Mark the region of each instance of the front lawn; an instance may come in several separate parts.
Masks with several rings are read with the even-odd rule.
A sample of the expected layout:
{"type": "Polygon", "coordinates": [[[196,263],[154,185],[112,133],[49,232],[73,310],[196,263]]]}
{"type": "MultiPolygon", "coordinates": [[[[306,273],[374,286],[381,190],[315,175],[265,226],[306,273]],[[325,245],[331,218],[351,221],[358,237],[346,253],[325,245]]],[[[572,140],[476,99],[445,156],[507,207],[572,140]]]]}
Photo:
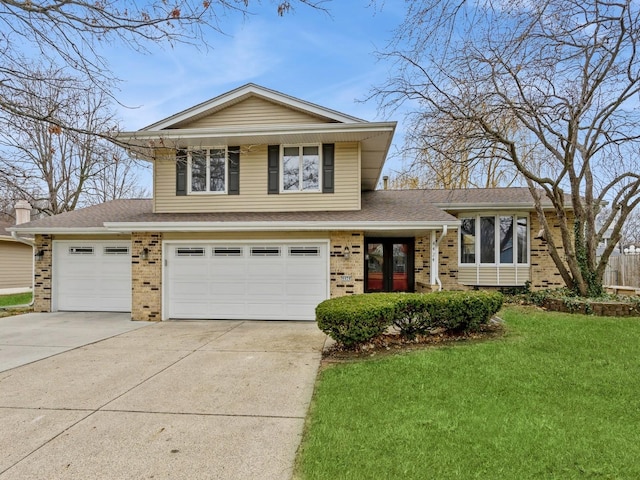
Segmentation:
{"type": "Polygon", "coordinates": [[[508,330],[503,338],[434,348],[372,360],[329,366],[319,378],[296,468],[296,477],[303,479],[592,479],[621,479],[640,478],[640,318],[623,319],[550,313],[531,308],[511,307],[500,312],[508,330]]]}
{"type": "Polygon", "coordinates": [[[0,295],[0,307],[20,306],[30,304],[32,297],[32,292],[27,292],[25,293],[14,294],[6,295],[0,295]]]}

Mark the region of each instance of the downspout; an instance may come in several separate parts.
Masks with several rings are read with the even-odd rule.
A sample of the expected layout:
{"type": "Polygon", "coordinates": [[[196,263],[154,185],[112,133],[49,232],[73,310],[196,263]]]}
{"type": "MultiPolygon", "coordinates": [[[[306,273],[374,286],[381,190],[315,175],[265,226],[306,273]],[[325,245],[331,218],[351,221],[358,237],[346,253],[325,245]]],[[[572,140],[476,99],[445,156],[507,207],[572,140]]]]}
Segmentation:
{"type": "Polygon", "coordinates": [[[435,236],[437,232],[433,231],[432,233],[431,248],[431,285],[438,285],[438,291],[442,291],[442,283],[439,277],[439,265],[438,261],[439,257],[439,246],[441,242],[446,235],[448,231],[448,227],[446,224],[442,226],[442,232],[439,238],[436,240],[435,236]]]}
{"type": "MultiPolygon", "coordinates": [[[[33,307],[35,300],[35,257],[36,256],[32,255],[32,299],[30,303],[25,305],[14,305],[10,308],[21,307],[33,307]]],[[[20,237],[16,231],[12,231],[11,236],[17,241],[28,245],[32,247],[32,254],[35,247],[35,242],[26,238],[20,237]]]]}

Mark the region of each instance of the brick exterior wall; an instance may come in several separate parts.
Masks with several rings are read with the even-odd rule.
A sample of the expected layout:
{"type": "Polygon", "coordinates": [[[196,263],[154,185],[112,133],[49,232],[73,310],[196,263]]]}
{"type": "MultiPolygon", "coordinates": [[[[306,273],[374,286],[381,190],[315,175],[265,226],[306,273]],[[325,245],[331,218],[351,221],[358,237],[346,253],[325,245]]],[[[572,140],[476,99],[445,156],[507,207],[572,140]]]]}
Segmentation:
{"type": "Polygon", "coordinates": [[[132,320],[145,321],[160,321],[162,317],[162,233],[134,232],[132,236],[132,320]],[[141,257],[144,248],[148,248],[148,259],[144,261],[141,257]]]}
{"type": "Polygon", "coordinates": [[[431,240],[431,236],[425,236],[423,237],[416,237],[414,245],[414,273],[415,291],[417,292],[426,293],[431,291],[432,289],[430,285],[430,256],[431,248],[430,244],[431,240]]]}
{"type": "Polygon", "coordinates": [[[330,298],[338,297],[346,295],[364,293],[364,256],[365,252],[364,245],[364,232],[330,232],[330,298]],[[344,253],[345,246],[349,248],[350,252],[349,258],[345,258],[344,253]]]}
{"type": "MultiPolygon", "coordinates": [[[[132,249],[132,320],[159,321],[162,317],[162,232],[134,232],[131,237],[132,249]],[[149,252],[147,261],[140,258],[145,247],[149,252]]],[[[330,232],[329,260],[330,264],[330,298],[364,292],[365,257],[364,232],[330,232]],[[345,246],[349,248],[349,259],[344,256],[345,246]]],[[[555,288],[565,285],[548,253],[546,241],[534,238],[541,228],[537,216],[531,215],[531,289],[555,288]]],[[[52,235],[35,235],[35,251],[43,253],[42,259],[35,261],[34,312],[49,312],[52,307],[52,235]]],[[[440,244],[439,259],[439,276],[444,290],[467,289],[458,282],[457,246],[459,234],[455,230],[448,232],[440,244]]],[[[432,290],[430,283],[430,249],[431,235],[415,237],[414,268],[416,291],[427,292],[432,290]]],[[[557,245],[562,253],[560,233],[559,229],[554,233],[557,245]]],[[[557,228],[557,220],[550,223],[557,228]]]]}
{"type": "Polygon", "coordinates": [[[35,260],[34,283],[34,290],[33,295],[34,303],[33,307],[35,312],[50,312],[52,307],[52,254],[53,240],[51,235],[35,235],[35,253],[42,252],[43,256],[40,260],[35,260]]]}
{"type": "MultiPolygon", "coordinates": [[[[530,250],[531,280],[531,289],[535,290],[564,287],[565,284],[553,260],[549,254],[546,240],[533,238],[537,235],[541,228],[539,220],[536,214],[531,214],[531,245],[530,250]]],[[[547,213],[547,220],[553,231],[553,237],[560,256],[564,257],[564,250],[558,221],[555,214],[547,213]]],[[[572,222],[572,216],[568,215],[568,221],[572,222]]]]}
{"type": "MultiPolygon", "coordinates": [[[[458,255],[457,251],[458,245],[458,230],[449,230],[440,243],[439,250],[439,276],[442,283],[443,290],[454,290],[467,289],[467,287],[458,283],[458,255]]],[[[442,231],[437,231],[436,235],[439,239],[442,231]]]]}

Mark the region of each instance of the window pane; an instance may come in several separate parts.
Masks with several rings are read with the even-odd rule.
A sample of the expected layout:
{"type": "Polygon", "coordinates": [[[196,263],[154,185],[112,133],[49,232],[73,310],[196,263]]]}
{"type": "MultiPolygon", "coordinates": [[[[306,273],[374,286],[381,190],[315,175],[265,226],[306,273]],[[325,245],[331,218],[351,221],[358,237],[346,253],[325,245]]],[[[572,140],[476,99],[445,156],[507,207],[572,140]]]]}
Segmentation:
{"type": "Polygon", "coordinates": [[[367,287],[368,291],[383,291],[384,289],[383,277],[384,259],[384,251],[382,243],[368,243],[366,258],[367,262],[367,287]]]}
{"type": "Polygon", "coordinates": [[[528,238],[527,231],[528,233],[527,221],[527,217],[518,217],[517,222],[517,263],[522,264],[526,264],[528,256],[528,238]]]}
{"type": "Polygon", "coordinates": [[[408,245],[405,243],[397,244],[393,243],[393,267],[392,290],[395,291],[405,291],[409,290],[408,273],[408,257],[407,259],[408,245]]]}
{"type": "Polygon", "coordinates": [[[495,217],[481,217],[480,220],[480,259],[481,263],[495,263],[495,217]]]}
{"type": "Polygon", "coordinates": [[[299,147],[285,147],[283,154],[283,170],[282,174],[283,188],[284,191],[295,191],[300,189],[300,164],[299,147]]]}
{"type": "Polygon", "coordinates": [[[506,217],[500,216],[500,263],[513,263],[513,217],[511,216],[506,217]]]}
{"type": "Polygon", "coordinates": [[[196,192],[205,191],[206,189],[206,156],[204,151],[193,151],[191,154],[191,190],[196,192]]]}
{"type": "Polygon", "coordinates": [[[209,190],[215,192],[224,192],[226,188],[225,174],[226,154],[225,150],[221,149],[215,149],[210,151],[210,183],[209,190]]]}
{"type": "Polygon", "coordinates": [[[460,228],[461,234],[461,251],[460,253],[461,263],[475,263],[475,218],[461,218],[462,223],[460,228]]]}
{"type": "Polygon", "coordinates": [[[319,170],[320,166],[319,159],[318,147],[303,147],[303,186],[302,190],[319,190],[319,170]]]}

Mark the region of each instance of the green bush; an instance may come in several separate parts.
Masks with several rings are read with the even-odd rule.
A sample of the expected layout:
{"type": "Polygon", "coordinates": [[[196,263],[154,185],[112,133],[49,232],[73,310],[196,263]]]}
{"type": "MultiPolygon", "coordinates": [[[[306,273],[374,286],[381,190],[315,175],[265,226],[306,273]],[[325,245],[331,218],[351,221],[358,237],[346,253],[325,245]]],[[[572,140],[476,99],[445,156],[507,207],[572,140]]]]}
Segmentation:
{"type": "Polygon", "coordinates": [[[489,321],[493,315],[499,311],[503,303],[503,296],[500,292],[477,291],[442,291],[429,294],[430,299],[426,307],[429,314],[434,320],[434,326],[450,331],[473,331],[489,321]]]}
{"type": "Polygon", "coordinates": [[[319,304],[316,308],[316,318],[318,326],[322,331],[338,342],[346,346],[350,346],[368,341],[381,335],[393,322],[396,306],[392,295],[382,294],[367,294],[365,295],[351,295],[327,300],[319,304]]]}
{"type": "Polygon", "coordinates": [[[395,294],[396,310],[393,323],[399,330],[401,335],[408,339],[414,339],[418,335],[424,334],[434,327],[434,319],[429,312],[430,295],[420,294],[395,294]]]}
{"type": "Polygon", "coordinates": [[[489,321],[492,316],[501,309],[504,297],[500,292],[466,291],[444,291],[426,294],[408,293],[382,293],[346,296],[324,301],[316,309],[316,317],[319,328],[338,342],[346,346],[351,346],[369,341],[381,335],[392,325],[396,326],[404,337],[410,339],[436,328],[442,328],[448,331],[473,331],[489,321]]]}

